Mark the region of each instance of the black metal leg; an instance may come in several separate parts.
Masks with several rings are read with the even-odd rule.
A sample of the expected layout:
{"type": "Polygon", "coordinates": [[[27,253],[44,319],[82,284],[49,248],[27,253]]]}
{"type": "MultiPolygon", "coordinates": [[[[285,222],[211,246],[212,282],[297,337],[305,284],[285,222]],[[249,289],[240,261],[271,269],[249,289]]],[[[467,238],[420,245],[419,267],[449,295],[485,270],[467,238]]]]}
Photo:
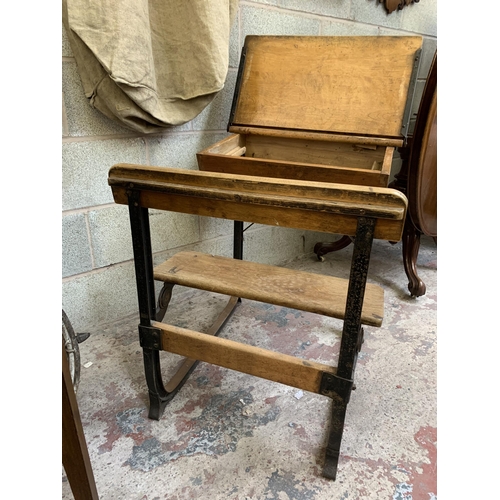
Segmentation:
{"type": "Polygon", "coordinates": [[[337,472],[340,450],[341,441],[343,433],[344,424],[347,406],[347,402],[340,396],[335,396],[333,399],[330,429],[330,433],[325,456],[325,461],[323,469],[323,476],[329,479],[335,480],[337,472]]]}
{"type": "Polygon", "coordinates": [[[175,284],[165,282],[159,294],[158,301],[158,305],[156,311],[156,321],[162,321],[166,312],[172,296],[173,286],[174,288],[175,284]]]}
{"type": "Polygon", "coordinates": [[[233,258],[241,260],[243,259],[243,234],[244,230],[242,221],[234,221],[234,227],[233,250],[233,258]]]}
{"type": "Polygon", "coordinates": [[[154,349],[143,348],[143,355],[146,379],[148,388],[149,398],[150,404],[148,417],[151,419],[159,420],[163,413],[165,406],[176,393],[168,393],[165,389],[162,381],[159,351],[154,349]]]}
{"type": "MultiPolygon", "coordinates": [[[[132,238],[140,318],[140,326],[151,327],[151,321],[156,319],[156,313],[152,255],[148,208],[139,207],[139,200],[137,192],[131,191],[129,195],[129,210],[132,238]]],[[[155,419],[159,419],[165,406],[169,399],[169,395],[165,389],[162,382],[159,351],[148,348],[143,348],[143,353],[145,372],[150,402],[149,417],[155,419]]]]}
{"type": "MultiPolygon", "coordinates": [[[[244,229],[244,225],[243,221],[234,221],[234,226],[233,249],[233,258],[236,259],[243,260],[243,245],[244,235],[243,237],[244,229]]],[[[241,298],[237,297],[237,303],[241,303],[241,298]]]]}
{"type": "MultiPolygon", "coordinates": [[[[150,327],[153,320],[161,321],[167,309],[172,293],[173,284],[166,283],[160,293],[158,303],[158,309],[156,309],[151,241],[148,209],[140,207],[138,194],[132,190],[129,193],[129,210],[132,238],[140,318],[139,330],[143,327],[150,327]]],[[[159,420],[167,404],[177,393],[187,380],[197,364],[196,360],[186,359],[169,382],[166,389],[162,380],[159,349],[143,346],[143,354],[145,373],[150,403],[149,418],[159,420]]],[[[230,298],[228,303],[207,333],[216,336],[229,318],[240,299],[230,298]]],[[[243,251],[243,222],[235,221],[234,226],[234,258],[242,259],[243,251]]]]}
{"type": "Polygon", "coordinates": [[[346,379],[352,379],[354,372],[361,332],[361,316],[371,251],[376,220],[375,219],[359,218],[356,235],[354,242],[354,249],[352,258],[346,306],[337,374],[339,376],[346,379]]]}
{"type": "MultiPolygon", "coordinates": [[[[361,326],[361,315],[375,225],[375,219],[359,218],[354,245],[344,321],[338,366],[336,375],[348,381],[353,380],[357,356],[363,341],[363,330],[361,326]]],[[[335,479],[337,470],[347,405],[349,401],[350,393],[344,395],[334,394],[333,398],[331,426],[326,452],[323,474],[326,478],[335,479]]]]}

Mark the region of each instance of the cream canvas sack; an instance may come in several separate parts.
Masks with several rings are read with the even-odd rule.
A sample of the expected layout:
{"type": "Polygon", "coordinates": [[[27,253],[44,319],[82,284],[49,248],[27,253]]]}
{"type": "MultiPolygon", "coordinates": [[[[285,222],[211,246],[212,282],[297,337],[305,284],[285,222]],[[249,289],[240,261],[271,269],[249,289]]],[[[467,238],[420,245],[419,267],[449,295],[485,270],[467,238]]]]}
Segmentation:
{"type": "Polygon", "coordinates": [[[91,105],[108,117],[136,131],[147,133],[161,131],[162,128],[185,123],[198,115],[223,87],[227,73],[230,30],[238,5],[238,0],[98,0],[63,0],[63,20],[86,95],[91,105]]]}

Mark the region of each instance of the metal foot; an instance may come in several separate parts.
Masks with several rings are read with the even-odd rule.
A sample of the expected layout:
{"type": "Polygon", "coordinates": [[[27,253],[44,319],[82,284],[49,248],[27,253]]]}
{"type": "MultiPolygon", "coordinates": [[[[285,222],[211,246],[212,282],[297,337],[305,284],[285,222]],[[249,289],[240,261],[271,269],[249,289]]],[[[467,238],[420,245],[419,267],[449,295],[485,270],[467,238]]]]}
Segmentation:
{"type": "Polygon", "coordinates": [[[331,422],[330,433],[325,456],[325,461],[322,475],[326,478],[335,480],[337,472],[340,453],[340,449],[344,426],[347,404],[341,396],[333,397],[332,417],[331,422]]]}
{"type": "Polygon", "coordinates": [[[339,456],[339,452],[335,451],[331,451],[327,450],[325,457],[325,461],[323,469],[322,476],[328,479],[335,481],[338,468],[339,456]]]}
{"type": "Polygon", "coordinates": [[[163,414],[165,408],[168,403],[174,395],[171,397],[163,398],[159,397],[159,395],[149,392],[149,399],[150,403],[148,417],[148,419],[159,420],[163,414]]]}

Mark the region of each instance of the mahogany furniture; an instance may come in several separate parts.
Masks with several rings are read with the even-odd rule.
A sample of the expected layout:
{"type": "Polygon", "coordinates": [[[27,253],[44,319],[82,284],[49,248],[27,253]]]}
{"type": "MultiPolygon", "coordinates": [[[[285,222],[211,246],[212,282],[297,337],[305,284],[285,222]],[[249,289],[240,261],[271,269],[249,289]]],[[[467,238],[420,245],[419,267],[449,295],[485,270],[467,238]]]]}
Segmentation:
{"type": "Polygon", "coordinates": [[[420,104],[414,131],[407,147],[400,150],[403,161],[402,167],[391,186],[400,190],[407,195],[409,203],[409,215],[406,221],[403,236],[403,258],[405,271],[409,280],[408,289],[412,296],[423,296],[426,292],[426,285],[417,274],[417,261],[421,235],[432,236],[437,243],[437,52],[433,59],[420,104]]]}
{"type": "Polygon", "coordinates": [[[115,202],[129,206],[140,314],[139,337],[143,352],[150,403],[149,418],[159,419],[166,405],[183,385],[198,360],[207,362],[330,397],[333,401],[331,426],[323,474],[335,480],[346,410],[353,384],[357,356],[363,341],[363,325],[380,326],[383,318],[383,290],[378,286],[366,283],[372,242],[376,238],[392,241],[401,239],[408,201],[398,190],[306,181],[289,180],[135,165],[116,165],[110,169],[108,182],[112,189],[115,202]],[[235,238],[234,258],[219,257],[198,252],[181,252],[153,269],[148,212],[151,208],[234,220],[237,228],[242,217],[251,222],[327,232],[337,231],[356,237],[349,280],[296,271],[242,260],[242,238],[235,238]],[[338,365],[327,365],[215,337],[242,298],[261,301],[343,319],[344,323],[338,365]],[[226,294],[230,297],[227,306],[208,333],[202,333],[160,322],[175,284],[226,294]],[[161,349],[188,357],[183,366],[165,386],[162,379],[159,353],[161,349]],[[156,306],[154,280],[164,281],[164,286],[156,306]]]}
{"type": "Polygon", "coordinates": [[[78,406],[70,373],[66,350],[63,342],[62,349],[62,462],[75,500],[98,500],[98,495],[87,447],[79,412],[78,406]]]}

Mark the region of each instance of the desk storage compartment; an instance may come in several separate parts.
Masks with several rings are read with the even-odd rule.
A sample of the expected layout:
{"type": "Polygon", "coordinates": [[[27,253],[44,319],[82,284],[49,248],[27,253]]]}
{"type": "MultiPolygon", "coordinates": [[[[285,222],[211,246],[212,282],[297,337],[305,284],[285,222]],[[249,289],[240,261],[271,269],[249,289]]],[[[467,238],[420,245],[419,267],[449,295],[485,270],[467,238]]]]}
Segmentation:
{"type": "Polygon", "coordinates": [[[317,37],[285,36],[247,36],[243,49],[228,128],[232,135],[198,153],[197,157],[199,169],[206,171],[280,178],[384,187],[388,184],[394,149],[404,144],[408,128],[422,41],[421,37],[317,37]]]}
{"type": "Polygon", "coordinates": [[[199,170],[205,171],[290,179],[384,187],[388,184],[394,148],[380,145],[355,143],[261,135],[241,134],[233,134],[197,154],[199,170]]]}

